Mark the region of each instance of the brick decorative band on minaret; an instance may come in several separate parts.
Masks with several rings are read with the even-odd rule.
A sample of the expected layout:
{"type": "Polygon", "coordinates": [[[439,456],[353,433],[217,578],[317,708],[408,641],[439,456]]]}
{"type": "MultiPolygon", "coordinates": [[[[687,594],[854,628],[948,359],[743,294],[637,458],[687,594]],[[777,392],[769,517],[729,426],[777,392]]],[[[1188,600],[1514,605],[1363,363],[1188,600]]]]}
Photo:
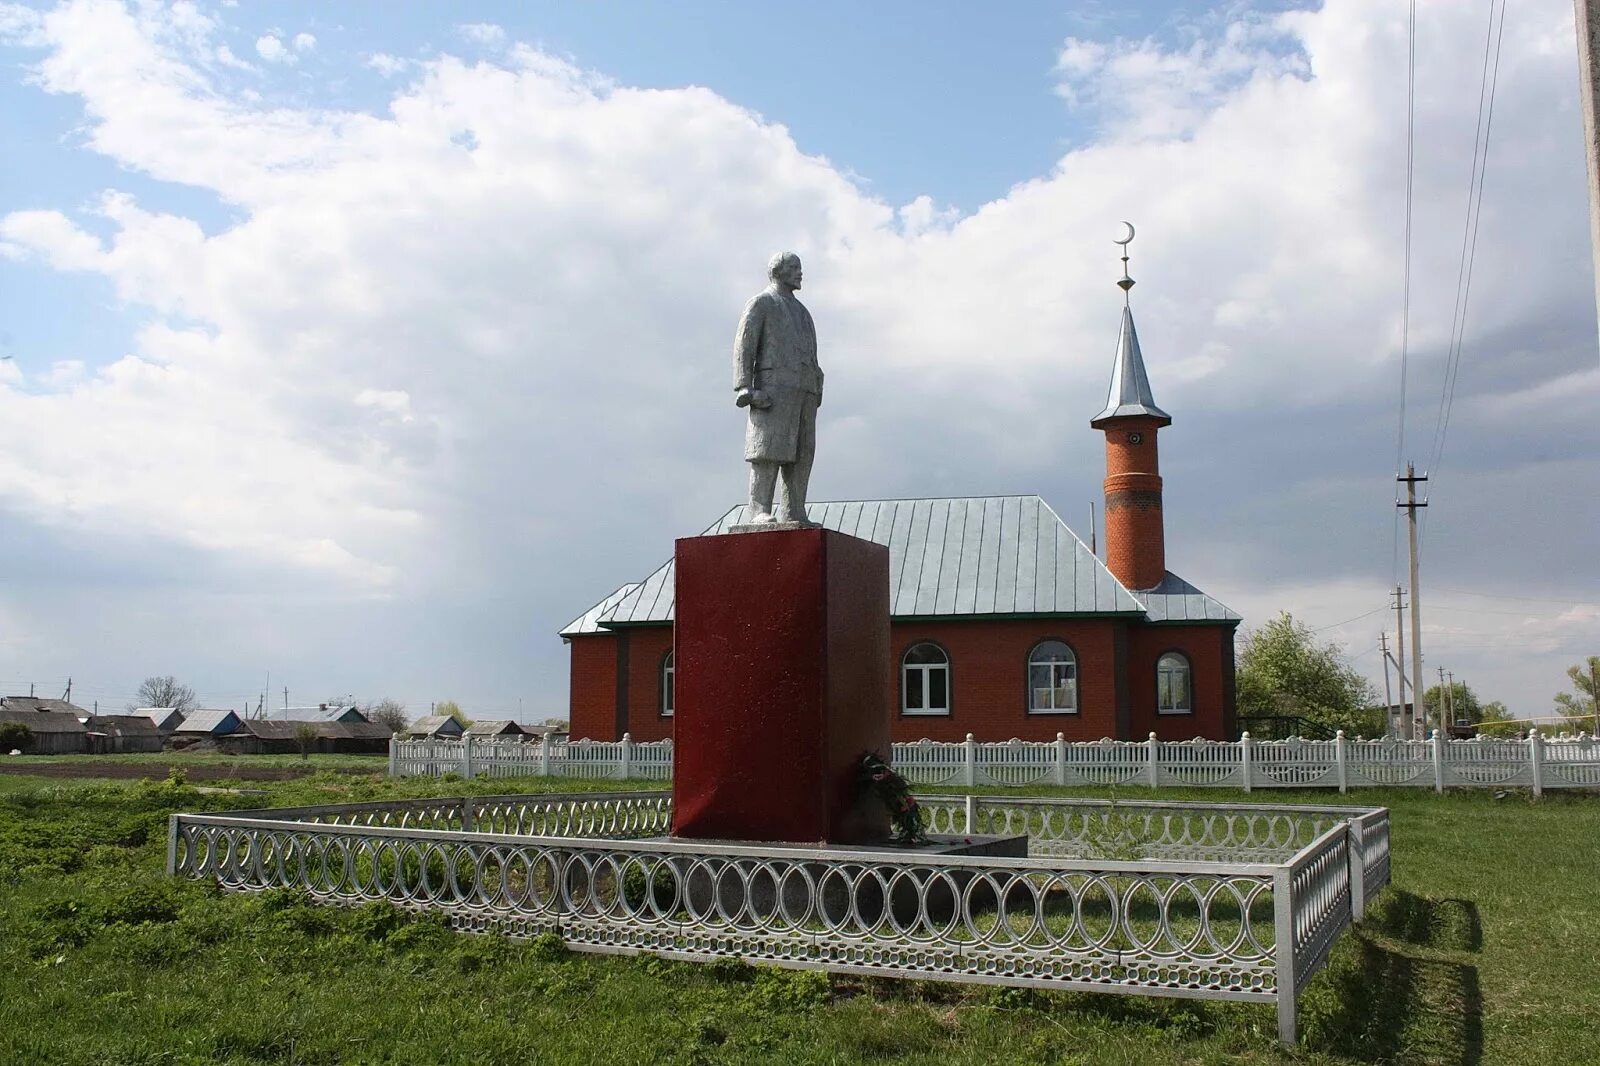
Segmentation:
{"type": "Polygon", "coordinates": [[[1160,424],[1152,419],[1130,418],[1106,426],[1107,452],[1107,474],[1104,483],[1106,566],[1125,587],[1136,590],[1153,588],[1161,583],[1166,573],[1164,547],[1163,482],[1159,474],[1157,436],[1160,424]]]}

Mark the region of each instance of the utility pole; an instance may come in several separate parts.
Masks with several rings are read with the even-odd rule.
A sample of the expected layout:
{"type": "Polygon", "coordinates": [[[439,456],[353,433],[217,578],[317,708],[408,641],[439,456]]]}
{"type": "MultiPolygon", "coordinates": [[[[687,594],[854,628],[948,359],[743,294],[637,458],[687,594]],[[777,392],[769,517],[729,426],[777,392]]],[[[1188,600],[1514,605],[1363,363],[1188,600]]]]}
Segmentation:
{"type": "Polygon", "coordinates": [[[1591,242],[1595,265],[1597,310],[1600,310],[1600,70],[1597,66],[1597,57],[1600,53],[1600,3],[1593,0],[1575,0],[1575,25],[1579,55],[1580,85],[1591,222],[1591,242]]]}
{"type": "Polygon", "coordinates": [[[70,702],[71,698],[72,682],[72,677],[68,677],[65,692],[62,698],[64,702],[70,702]]]}
{"type": "Polygon", "coordinates": [[[1404,634],[1405,622],[1403,589],[1397,585],[1394,592],[1397,623],[1397,651],[1396,668],[1400,678],[1400,713],[1403,738],[1409,740],[1414,739],[1415,691],[1413,685],[1413,699],[1409,711],[1405,697],[1405,643],[1404,634]]]}
{"type": "Polygon", "coordinates": [[[283,703],[285,715],[287,719],[288,705],[288,690],[286,686],[283,689],[283,703]]]}
{"type": "Polygon", "coordinates": [[[1398,729],[1399,711],[1393,703],[1389,669],[1389,652],[1387,644],[1387,631],[1380,633],[1380,651],[1384,675],[1386,710],[1385,734],[1391,734],[1398,729]]]}
{"type": "Polygon", "coordinates": [[[1428,711],[1422,683],[1422,666],[1423,658],[1421,642],[1418,532],[1417,525],[1417,509],[1428,506],[1426,501],[1419,503],[1416,498],[1416,484],[1428,480],[1427,475],[1416,476],[1413,463],[1408,462],[1405,476],[1397,476],[1396,480],[1406,485],[1407,500],[1396,504],[1407,511],[1410,561],[1410,611],[1412,638],[1412,687],[1415,716],[1426,730],[1428,723],[1428,711]]]}
{"type": "Polygon", "coordinates": [[[1438,667],[1440,687],[1440,702],[1438,710],[1440,718],[1440,728],[1444,728],[1447,721],[1453,723],[1452,702],[1449,690],[1446,684],[1444,667],[1438,667]]]}
{"type": "Polygon", "coordinates": [[[1447,672],[1448,684],[1446,691],[1448,694],[1448,716],[1449,720],[1452,724],[1456,721],[1456,717],[1454,709],[1454,678],[1453,671],[1447,672]]]}

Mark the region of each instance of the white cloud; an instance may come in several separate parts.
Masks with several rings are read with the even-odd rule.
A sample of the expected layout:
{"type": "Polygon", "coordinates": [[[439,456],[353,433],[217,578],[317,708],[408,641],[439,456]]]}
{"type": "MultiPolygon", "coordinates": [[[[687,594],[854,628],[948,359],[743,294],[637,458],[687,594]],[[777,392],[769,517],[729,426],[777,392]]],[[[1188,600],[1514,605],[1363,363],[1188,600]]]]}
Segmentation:
{"type": "Polygon", "coordinates": [[[298,52],[306,52],[314,50],[317,44],[317,38],[312,34],[308,32],[300,32],[295,35],[292,42],[293,48],[298,52]]]}
{"type": "Polygon", "coordinates": [[[498,48],[504,45],[506,41],[506,34],[503,28],[495,24],[483,23],[460,24],[457,28],[462,37],[471,42],[489,48],[498,48]]]}
{"type": "Polygon", "coordinates": [[[366,57],[365,64],[369,68],[377,71],[385,77],[392,77],[402,72],[413,65],[413,61],[385,53],[374,53],[366,57]]]}
{"type": "Polygon", "coordinates": [[[253,72],[258,69],[251,64],[238,58],[228,45],[217,46],[215,54],[217,61],[226,67],[253,72]]]}
{"type": "Polygon", "coordinates": [[[258,38],[255,45],[258,55],[267,62],[283,64],[293,64],[298,60],[279,37],[273,34],[267,34],[258,38]]]}
{"type": "MultiPolygon", "coordinates": [[[[77,2],[16,23],[43,48],[39,84],[82,101],[88,147],[123,167],[216,194],[240,219],[220,232],[121,195],[0,218],[0,253],[108,278],[121,302],[153,320],[128,353],[99,353],[83,377],[36,394],[0,377],[0,511],[106,544],[142,537],[282,575],[312,574],[359,598],[381,588],[432,615],[485,616],[484,656],[539,656],[539,680],[560,689],[559,647],[541,635],[661,558],[672,534],[698,529],[740,493],[739,414],[726,400],[728,331],[775,247],[798,248],[831,384],[816,491],[837,496],[1038,491],[1065,504],[1098,494],[1101,444],[1084,424],[1102,397],[1120,306],[1112,237],[1118,218],[1136,221],[1133,300],[1157,395],[1177,420],[1163,438],[1173,568],[1260,619],[1284,605],[1320,626],[1355,614],[1388,584],[1399,281],[1397,216],[1403,159],[1404,12],[1380,0],[1331,0],[1318,11],[1247,19],[1170,48],[1151,41],[1065,42],[1057,69],[1066,99],[1097,114],[1105,132],[973,214],[877,200],[774,124],[704,89],[636,90],[519,43],[497,60],[366,58],[383,75],[415,74],[372,113],[260,104],[209,79],[210,25],[192,16],[77,2]]],[[[1570,489],[1600,476],[1600,433],[1561,382],[1592,392],[1593,324],[1570,58],[1549,45],[1572,31],[1564,0],[1539,0],[1508,27],[1476,289],[1453,446],[1437,512],[1428,543],[1429,575],[1468,571],[1517,590],[1592,559],[1600,516],[1570,489]],[[1526,517],[1561,496],[1561,528],[1528,531],[1526,517]],[[1545,419],[1508,417],[1517,395],[1545,419]]],[[[1413,380],[1436,390],[1475,106],[1477,14],[1439,5],[1418,12],[1435,50],[1421,106],[1413,380]]],[[[1430,395],[1419,391],[1417,435],[1431,429],[1430,395]]],[[[275,33],[262,59],[295,59],[275,33]]],[[[1494,684],[1532,676],[1524,663],[1494,684]]]]}

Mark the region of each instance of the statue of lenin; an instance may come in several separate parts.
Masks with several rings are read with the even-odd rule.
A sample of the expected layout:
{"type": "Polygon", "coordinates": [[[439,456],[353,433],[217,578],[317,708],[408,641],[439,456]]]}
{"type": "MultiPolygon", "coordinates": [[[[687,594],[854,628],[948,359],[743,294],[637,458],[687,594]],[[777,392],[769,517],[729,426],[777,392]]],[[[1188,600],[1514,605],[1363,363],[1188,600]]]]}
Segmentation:
{"type": "Polygon", "coordinates": [[[775,255],[768,264],[769,286],[749,301],[740,320],[735,343],[734,382],[737,406],[749,408],[745,456],[750,465],[750,523],[807,522],[806,495],[815,449],[816,412],[822,401],[823,374],[817,362],[817,341],[812,317],[795,295],[802,282],[802,268],[797,254],[786,252],[775,255]],[[773,514],[774,492],[779,471],[783,474],[784,496],[778,515],[773,514]]]}

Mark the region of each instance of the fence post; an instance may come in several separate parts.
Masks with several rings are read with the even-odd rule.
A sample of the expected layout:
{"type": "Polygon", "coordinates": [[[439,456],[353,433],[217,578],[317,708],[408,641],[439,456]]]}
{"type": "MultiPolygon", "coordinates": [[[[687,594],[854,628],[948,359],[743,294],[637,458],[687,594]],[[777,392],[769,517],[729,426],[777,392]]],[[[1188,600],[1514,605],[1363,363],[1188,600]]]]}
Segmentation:
{"type": "Polygon", "coordinates": [[[1347,820],[1347,844],[1350,892],[1350,900],[1352,921],[1359,921],[1364,918],[1365,908],[1365,851],[1364,830],[1358,817],[1347,820]]]}
{"type": "Polygon", "coordinates": [[[392,733],[389,742],[389,754],[388,776],[392,778],[397,777],[398,759],[398,746],[400,738],[400,734],[396,733],[392,733]]]}
{"type": "Polygon", "coordinates": [[[631,768],[631,759],[633,743],[631,737],[631,733],[624,732],[620,745],[620,777],[623,781],[629,779],[631,768]]]}
{"type": "Polygon", "coordinates": [[[1442,793],[1444,785],[1443,774],[1443,739],[1440,730],[1436,729],[1432,733],[1431,741],[1432,749],[1432,759],[1434,772],[1436,793],[1442,793]]]}
{"type": "Polygon", "coordinates": [[[1336,732],[1335,742],[1336,768],[1338,790],[1341,794],[1346,793],[1348,788],[1347,771],[1347,745],[1345,732],[1341,729],[1336,732]]]}
{"type": "Polygon", "coordinates": [[[539,776],[548,778],[551,774],[551,745],[550,736],[547,732],[540,737],[539,764],[539,776]]]}
{"type": "Polygon", "coordinates": [[[1058,732],[1056,740],[1056,764],[1055,768],[1056,784],[1063,786],[1067,784],[1067,743],[1063,733],[1058,732]]]}
{"type": "Polygon", "coordinates": [[[1292,873],[1288,867],[1281,867],[1273,875],[1273,892],[1275,935],[1274,953],[1275,957],[1278,1028],[1280,1042],[1287,1046],[1293,1046],[1296,1042],[1297,990],[1295,984],[1295,945],[1292,889],[1292,873]]]}
{"type": "Polygon", "coordinates": [[[1532,793],[1536,798],[1542,796],[1543,784],[1543,739],[1536,728],[1530,730],[1528,738],[1532,793]]]}
{"type": "Polygon", "coordinates": [[[964,832],[968,835],[975,833],[976,815],[976,797],[969,793],[965,798],[965,827],[964,832]]]}
{"type": "Polygon", "coordinates": [[[964,747],[964,784],[975,787],[976,781],[976,766],[977,744],[973,734],[969,732],[966,736],[964,747]]]}
{"type": "Polygon", "coordinates": [[[1247,793],[1251,792],[1251,778],[1252,774],[1251,759],[1252,740],[1248,731],[1243,731],[1240,736],[1240,763],[1243,791],[1247,793]]]}
{"type": "Polygon", "coordinates": [[[1152,731],[1148,735],[1146,743],[1147,769],[1147,784],[1153,789],[1157,788],[1159,783],[1159,741],[1156,733],[1152,731]]]}
{"type": "Polygon", "coordinates": [[[468,734],[462,735],[461,775],[466,779],[471,779],[474,775],[473,760],[472,756],[473,740],[472,736],[468,734]]]}

